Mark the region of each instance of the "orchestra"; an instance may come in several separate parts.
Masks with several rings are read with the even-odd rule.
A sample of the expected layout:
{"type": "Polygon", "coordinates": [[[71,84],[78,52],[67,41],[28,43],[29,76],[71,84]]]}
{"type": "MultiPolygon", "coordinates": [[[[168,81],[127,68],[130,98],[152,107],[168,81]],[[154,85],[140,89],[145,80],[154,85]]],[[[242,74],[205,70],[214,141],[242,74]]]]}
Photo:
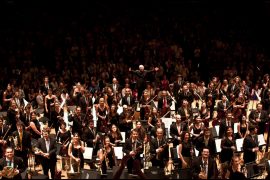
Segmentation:
{"type": "Polygon", "coordinates": [[[117,158],[118,151],[117,147],[122,147],[122,154],[126,157],[120,160],[120,168],[126,163],[129,174],[136,174],[144,178],[143,173],[137,169],[148,169],[152,167],[164,168],[164,174],[169,175],[176,173],[177,166],[184,170],[192,169],[193,177],[202,178],[216,177],[227,178],[240,171],[234,164],[240,162],[241,166],[253,162],[261,162],[256,160],[262,149],[258,141],[258,135],[263,134],[267,131],[265,124],[269,122],[269,115],[267,109],[257,100],[263,98],[263,88],[259,93],[257,85],[254,89],[246,87],[245,81],[240,81],[240,77],[235,77],[232,82],[225,80],[221,83],[215,78],[209,82],[207,88],[199,84],[184,82],[182,76],[178,76],[178,81],[174,82],[174,88],[171,93],[166,89],[160,89],[159,93],[150,95],[149,89],[144,89],[136,102],[131,92],[136,91],[129,86],[123,88],[113,80],[113,84],[104,85],[107,89],[101,92],[95,92],[95,98],[82,84],[76,91],[81,94],[80,101],[71,111],[72,106],[68,106],[63,99],[54,95],[51,89],[43,90],[49,94],[43,94],[45,108],[44,113],[40,114],[30,105],[25,105],[19,101],[18,91],[11,99],[7,113],[7,117],[0,117],[0,138],[1,151],[3,155],[8,145],[14,148],[15,156],[21,157],[24,161],[24,167],[28,166],[27,159],[31,154],[31,149],[34,149],[36,160],[40,158],[44,173],[47,175],[50,168],[51,178],[55,175],[56,163],[59,159],[72,158],[65,165],[71,167],[65,169],[73,168],[73,173],[79,173],[85,164],[89,164],[90,168],[104,175],[115,166],[119,165],[117,158]],[[92,158],[90,163],[84,160],[84,154],[88,148],[92,149],[92,158]],[[50,133],[43,131],[47,128],[50,132],[54,128],[56,137],[47,137],[50,133]],[[54,144],[47,149],[44,137],[54,144]],[[203,166],[202,158],[208,160],[208,169],[203,166]],[[239,152],[237,143],[239,139],[243,139],[239,152]],[[47,117],[48,122],[43,123],[39,119],[47,117]],[[110,97],[121,91],[118,98],[110,97]],[[218,128],[218,134],[213,136],[212,132],[218,128]],[[252,109],[254,101],[258,101],[255,109],[252,109]],[[175,105],[175,109],[170,108],[173,101],[175,105]],[[24,135],[21,141],[19,130],[24,135]],[[214,167],[213,172],[209,170],[210,165],[214,167]],[[95,166],[96,158],[98,159],[98,167],[95,166]],[[133,165],[138,166],[134,173],[133,165]],[[176,156],[172,151],[177,150],[176,156]],[[220,144],[215,140],[220,140],[220,144]]]}

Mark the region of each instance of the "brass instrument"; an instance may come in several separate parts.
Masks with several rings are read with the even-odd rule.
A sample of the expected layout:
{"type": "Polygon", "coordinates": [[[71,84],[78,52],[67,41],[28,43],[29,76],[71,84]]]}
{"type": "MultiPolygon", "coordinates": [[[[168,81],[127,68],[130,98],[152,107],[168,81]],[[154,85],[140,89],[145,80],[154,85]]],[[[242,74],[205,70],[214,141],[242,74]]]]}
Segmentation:
{"type": "Polygon", "coordinates": [[[201,169],[200,173],[198,174],[201,175],[204,177],[206,178],[204,179],[207,179],[206,168],[206,166],[202,165],[200,165],[201,169]]]}
{"type": "Polygon", "coordinates": [[[14,167],[14,168],[10,166],[5,166],[1,172],[0,171],[1,176],[9,179],[13,179],[15,175],[16,176],[18,174],[17,169],[17,167],[14,167]]]}

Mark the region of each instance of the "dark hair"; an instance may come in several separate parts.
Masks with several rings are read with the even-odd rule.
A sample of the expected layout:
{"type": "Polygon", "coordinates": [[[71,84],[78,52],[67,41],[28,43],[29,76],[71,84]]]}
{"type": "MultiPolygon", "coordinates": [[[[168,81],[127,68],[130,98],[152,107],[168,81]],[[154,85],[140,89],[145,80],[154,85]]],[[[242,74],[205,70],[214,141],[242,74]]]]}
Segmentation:
{"type": "Polygon", "coordinates": [[[21,120],[17,122],[16,125],[17,126],[22,126],[24,129],[25,125],[24,124],[21,120]]]}

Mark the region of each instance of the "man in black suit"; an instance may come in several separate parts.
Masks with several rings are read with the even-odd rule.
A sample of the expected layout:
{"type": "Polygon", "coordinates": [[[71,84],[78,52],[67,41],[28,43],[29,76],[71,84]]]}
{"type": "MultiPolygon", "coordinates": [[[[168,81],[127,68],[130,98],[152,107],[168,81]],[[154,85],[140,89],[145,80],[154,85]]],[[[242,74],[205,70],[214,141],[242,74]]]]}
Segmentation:
{"type": "Polygon", "coordinates": [[[202,151],[202,156],[197,158],[193,160],[192,165],[192,173],[193,179],[217,179],[218,177],[218,173],[216,161],[209,156],[209,149],[206,147],[204,147],[202,151]]]}
{"type": "Polygon", "coordinates": [[[12,133],[12,136],[16,138],[17,140],[17,144],[13,139],[12,146],[13,148],[14,146],[15,156],[21,157],[23,160],[25,167],[28,167],[28,162],[27,164],[28,157],[27,159],[28,153],[31,149],[31,136],[29,132],[25,131],[25,126],[23,122],[22,121],[18,121],[16,125],[17,126],[17,130],[12,133]]]}
{"type": "Polygon", "coordinates": [[[44,78],[44,84],[41,85],[40,88],[43,95],[46,96],[48,93],[48,89],[51,88],[49,82],[49,78],[50,77],[46,76],[44,78]]]}
{"type": "Polygon", "coordinates": [[[125,88],[125,96],[122,97],[121,102],[122,107],[123,105],[127,105],[128,107],[135,108],[135,100],[131,93],[131,89],[129,88],[125,88]]]}
{"type": "Polygon", "coordinates": [[[224,119],[226,115],[227,110],[232,107],[227,99],[226,95],[222,95],[222,100],[217,103],[217,114],[218,112],[217,116],[218,120],[220,119],[224,119]]]}
{"type": "Polygon", "coordinates": [[[85,123],[86,119],[86,115],[81,112],[81,107],[79,106],[77,106],[75,110],[75,114],[69,115],[68,120],[69,122],[73,122],[72,129],[72,134],[76,133],[77,132],[81,138],[82,136],[83,128],[85,127],[86,121],[85,123]]]}
{"type": "Polygon", "coordinates": [[[25,171],[26,169],[25,165],[24,167],[23,159],[19,157],[15,156],[14,157],[14,152],[13,148],[9,147],[5,150],[5,157],[4,157],[0,159],[0,168],[2,179],[22,179],[21,173],[25,171]],[[5,173],[4,172],[7,166],[15,168],[14,169],[14,177],[9,178],[4,176],[5,173]]]}
{"type": "Polygon", "coordinates": [[[243,147],[244,154],[243,155],[244,163],[247,164],[245,163],[255,162],[257,157],[257,153],[259,150],[258,144],[257,131],[257,127],[252,125],[250,125],[249,130],[250,133],[244,138],[243,147]]]}
{"type": "Polygon", "coordinates": [[[161,116],[164,116],[166,114],[165,118],[166,117],[170,117],[170,107],[172,104],[172,99],[168,96],[167,91],[163,90],[161,94],[161,96],[158,100],[158,111],[159,111],[161,116]]]}
{"type": "Polygon", "coordinates": [[[160,168],[164,168],[165,166],[165,161],[168,160],[168,150],[167,141],[165,137],[163,135],[163,130],[162,128],[158,128],[156,133],[157,135],[157,137],[156,138],[152,138],[150,142],[150,152],[152,156],[151,163],[152,161],[152,166],[159,166],[160,168]]]}
{"type": "Polygon", "coordinates": [[[51,179],[54,179],[56,163],[57,162],[56,153],[57,149],[56,144],[56,139],[52,137],[49,137],[49,130],[43,130],[44,131],[42,133],[43,137],[38,139],[37,148],[39,149],[34,153],[41,156],[41,163],[44,174],[48,176],[48,171],[50,170],[51,175],[51,179]]]}
{"type": "Polygon", "coordinates": [[[264,134],[265,127],[265,123],[268,122],[269,117],[268,116],[266,111],[262,109],[264,108],[263,107],[261,103],[258,103],[256,107],[256,110],[251,111],[250,116],[249,114],[249,119],[252,124],[256,126],[258,126],[258,134],[264,134]]]}
{"type": "Polygon", "coordinates": [[[222,119],[219,127],[219,138],[223,138],[225,136],[225,132],[226,132],[228,127],[232,127],[230,128],[234,129],[234,123],[232,121],[232,114],[233,113],[229,112],[226,114],[226,118],[222,119]]]}
{"type": "Polygon", "coordinates": [[[215,141],[213,137],[211,136],[211,132],[209,128],[205,128],[204,131],[204,133],[202,137],[201,135],[198,139],[196,144],[196,148],[199,152],[199,156],[203,155],[202,154],[203,148],[206,147],[209,149],[210,157],[214,157],[216,152],[215,141]]]}
{"type": "MultiPolygon", "coordinates": [[[[87,147],[92,147],[93,149],[93,157],[96,157],[97,155],[97,153],[100,148],[100,144],[101,144],[100,140],[100,136],[98,135],[97,130],[94,126],[94,121],[92,120],[90,120],[88,125],[84,130],[82,135],[82,139],[85,143],[86,142],[87,147]]],[[[91,169],[94,168],[94,163],[92,162],[90,162],[89,166],[90,164],[91,169]]]]}
{"type": "Polygon", "coordinates": [[[172,138],[173,142],[173,146],[175,147],[180,144],[179,143],[181,140],[182,135],[183,131],[187,131],[188,127],[187,128],[187,123],[185,122],[181,122],[181,117],[178,113],[176,116],[175,114],[176,122],[171,124],[170,127],[170,135],[172,138]]]}
{"type": "Polygon", "coordinates": [[[7,142],[6,140],[10,133],[10,129],[8,129],[12,127],[10,126],[6,126],[8,125],[3,124],[3,117],[0,117],[0,138],[1,136],[0,143],[0,157],[1,155],[4,156],[4,151],[3,153],[4,145],[5,147],[7,142]]]}
{"type": "Polygon", "coordinates": [[[125,143],[123,148],[123,152],[130,157],[127,161],[127,165],[128,173],[131,174],[135,174],[132,172],[133,166],[134,161],[141,161],[140,154],[144,153],[143,152],[143,144],[138,139],[138,132],[135,128],[134,130],[132,130],[131,138],[127,139],[125,143]]]}

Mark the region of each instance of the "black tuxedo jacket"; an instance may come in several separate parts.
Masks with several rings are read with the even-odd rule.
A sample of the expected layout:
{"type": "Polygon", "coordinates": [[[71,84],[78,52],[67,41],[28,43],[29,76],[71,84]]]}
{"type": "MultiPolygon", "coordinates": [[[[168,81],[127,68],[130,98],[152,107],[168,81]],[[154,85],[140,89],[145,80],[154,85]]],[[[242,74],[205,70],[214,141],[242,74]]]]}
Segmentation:
{"type": "Polygon", "coordinates": [[[83,132],[82,137],[82,139],[85,143],[86,141],[87,147],[93,147],[93,141],[96,137],[97,133],[97,129],[95,127],[94,129],[94,133],[91,131],[89,127],[86,127],[83,132]]]}
{"type": "MultiPolygon", "coordinates": [[[[216,179],[218,178],[218,174],[217,165],[215,160],[211,158],[208,158],[208,170],[207,179],[216,179]]],[[[192,163],[192,173],[193,179],[199,179],[199,173],[201,172],[201,168],[203,165],[202,157],[198,157],[194,159],[192,163]]]]}
{"type": "Polygon", "coordinates": [[[256,147],[258,147],[258,139],[256,134],[254,138],[254,140],[250,134],[246,136],[243,143],[243,149],[244,153],[243,155],[244,163],[247,163],[255,161],[257,157],[257,153],[256,152],[252,152],[252,149],[256,147]]]}
{"type": "Polygon", "coordinates": [[[122,97],[122,105],[127,105],[133,107],[134,107],[135,103],[135,99],[131,96],[133,95],[130,95],[130,104],[128,104],[127,97],[127,96],[122,97]]]}
{"type": "MultiPolygon", "coordinates": [[[[14,168],[17,168],[15,169],[19,170],[19,174],[14,177],[13,179],[22,179],[21,174],[23,172],[27,169],[26,168],[22,159],[22,158],[14,156],[13,160],[14,168]]],[[[4,167],[7,166],[7,162],[5,157],[4,157],[0,159],[0,170],[3,170],[4,167]]],[[[3,178],[1,179],[9,179],[7,178],[1,177],[3,178]]]]}
{"type": "MultiPolygon", "coordinates": [[[[56,139],[51,137],[49,137],[50,141],[49,152],[47,152],[46,143],[44,138],[40,138],[38,139],[37,148],[38,148],[45,153],[49,153],[49,156],[50,160],[54,161],[55,160],[56,162],[56,153],[57,149],[56,144],[56,139]]],[[[43,157],[43,159],[48,159],[44,157],[43,157]]]]}
{"type": "Polygon", "coordinates": [[[196,148],[199,152],[199,156],[201,156],[202,151],[204,147],[208,147],[209,149],[210,155],[211,157],[215,156],[216,150],[215,142],[214,138],[211,137],[209,138],[207,146],[206,145],[204,141],[204,136],[201,136],[197,139],[196,148]]]}
{"type": "MultiPolygon", "coordinates": [[[[225,119],[221,120],[221,121],[219,129],[219,138],[223,138],[224,137],[228,127],[226,123],[227,122],[226,119],[225,119]]],[[[231,120],[231,126],[233,130],[234,128],[234,124],[231,120]]]]}
{"type": "MultiPolygon", "coordinates": [[[[127,139],[123,147],[123,152],[127,154],[125,155],[129,155],[130,153],[133,149],[132,138],[128,138],[130,139],[127,139]]],[[[140,159],[140,154],[144,153],[143,152],[143,146],[142,141],[141,143],[138,139],[136,142],[136,146],[137,154],[135,155],[135,159],[140,159]]]]}
{"type": "MultiPolygon", "coordinates": [[[[22,142],[22,151],[26,151],[31,150],[31,136],[29,132],[25,131],[23,131],[22,142]]],[[[18,141],[18,145],[20,145],[21,141],[20,143],[19,132],[17,131],[15,131],[12,133],[13,137],[17,137],[18,141]]],[[[14,142],[13,140],[10,145],[13,147],[15,147],[14,142]]]]}
{"type": "Polygon", "coordinates": [[[150,142],[150,151],[151,155],[155,157],[157,154],[156,149],[157,149],[162,146],[165,149],[161,152],[160,156],[160,159],[167,159],[168,157],[168,146],[166,138],[163,137],[158,145],[158,141],[157,138],[152,138],[150,142]]]}

